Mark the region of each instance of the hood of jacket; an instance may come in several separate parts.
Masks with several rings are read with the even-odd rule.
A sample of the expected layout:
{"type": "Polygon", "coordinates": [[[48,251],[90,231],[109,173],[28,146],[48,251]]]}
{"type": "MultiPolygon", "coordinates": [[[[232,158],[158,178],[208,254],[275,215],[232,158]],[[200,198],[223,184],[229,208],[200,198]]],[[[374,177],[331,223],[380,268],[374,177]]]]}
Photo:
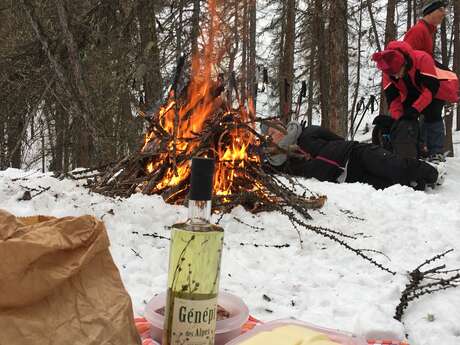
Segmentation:
{"type": "Polygon", "coordinates": [[[406,42],[402,41],[390,41],[386,47],[386,50],[397,50],[401,52],[405,55],[411,57],[412,57],[414,51],[412,47],[406,42]]]}

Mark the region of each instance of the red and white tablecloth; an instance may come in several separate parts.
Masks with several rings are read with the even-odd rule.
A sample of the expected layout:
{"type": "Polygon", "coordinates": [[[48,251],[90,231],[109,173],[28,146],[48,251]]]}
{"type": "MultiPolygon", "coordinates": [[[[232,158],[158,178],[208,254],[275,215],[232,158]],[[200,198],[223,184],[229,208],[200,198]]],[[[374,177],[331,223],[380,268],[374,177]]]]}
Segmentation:
{"type": "MultiPolygon", "coordinates": [[[[135,321],[137,330],[141,337],[142,341],[142,345],[162,345],[150,338],[150,325],[145,318],[136,318],[135,321]]],[[[392,340],[384,339],[368,339],[367,341],[369,345],[409,345],[409,343],[392,340]]],[[[243,325],[242,330],[242,334],[254,328],[258,324],[262,322],[250,316],[247,322],[243,325]]]]}

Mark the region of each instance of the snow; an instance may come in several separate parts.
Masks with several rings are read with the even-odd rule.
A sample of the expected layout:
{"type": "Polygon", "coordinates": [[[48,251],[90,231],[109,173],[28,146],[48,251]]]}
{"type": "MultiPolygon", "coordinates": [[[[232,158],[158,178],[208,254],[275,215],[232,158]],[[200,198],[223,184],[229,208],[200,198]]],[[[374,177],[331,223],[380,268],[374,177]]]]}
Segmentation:
{"type": "MultiPolygon", "coordinates": [[[[402,290],[407,282],[407,273],[426,260],[451,248],[456,250],[441,261],[451,269],[460,267],[460,206],[458,195],[460,188],[460,158],[450,158],[447,163],[448,174],[444,185],[435,190],[421,192],[397,185],[382,191],[363,184],[337,184],[320,182],[313,180],[300,180],[303,185],[318,193],[327,195],[328,199],[322,210],[311,212],[313,219],[309,224],[327,227],[357,237],[349,242],[353,247],[371,249],[379,252],[368,252],[376,261],[396,272],[395,276],[381,270],[339,245],[308,230],[301,229],[302,248],[297,233],[285,216],[275,212],[252,215],[239,206],[223,217],[220,223],[225,228],[225,244],[221,277],[221,289],[240,296],[248,305],[252,316],[265,321],[292,317],[324,327],[340,329],[371,337],[386,337],[403,339],[408,334],[411,345],[458,345],[460,341],[460,289],[452,289],[425,296],[411,303],[405,313],[402,324],[394,320],[393,316],[402,290]],[[262,245],[291,244],[289,248],[253,247],[253,243],[262,245]],[[255,229],[241,223],[237,219],[241,220],[255,229]]],[[[187,214],[186,207],[169,205],[157,196],[134,195],[127,199],[111,198],[92,193],[82,186],[84,181],[60,180],[40,172],[9,169],[0,172],[0,207],[18,216],[41,214],[60,217],[88,214],[96,216],[105,222],[111,242],[111,253],[132,299],[135,315],[143,315],[145,304],[154,295],[165,290],[169,240],[145,235],[152,234],[169,237],[167,226],[183,220],[187,214]],[[47,187],[51,188],[27,201],[18,201],[27,189],[36,188],[32,195],[47,187]]],[[[213,215],[214,222],[220,215],[213,215]]]]}

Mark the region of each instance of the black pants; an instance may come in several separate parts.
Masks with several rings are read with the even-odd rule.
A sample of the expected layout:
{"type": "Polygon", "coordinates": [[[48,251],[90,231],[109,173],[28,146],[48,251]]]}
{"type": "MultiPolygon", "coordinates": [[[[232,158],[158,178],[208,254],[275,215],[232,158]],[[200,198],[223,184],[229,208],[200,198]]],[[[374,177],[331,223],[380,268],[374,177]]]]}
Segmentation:
{"type": "Polygon", "coordinates": [[[441,121],[443,120],[442,115],[443,109],[446,103],[447,102],[443,101],[437,99],[433,99],[431,103],[423,110],[424,120],[425,123],[432,123],[436,122],[441,121]]]}
{"type": "Polygon", "coordinates": [[[348,164],[346,182],[360,182],[369,184],[378,189],[383,189],[395,184],[399,184],[412,186],[420,190],[424,190],[426,184],[432,184],[436,182],[438,175],[437,170],[426,162],[411,158],[402,158],[380,147],[370,144],[361,144],[352,149],[348,164]],[[417,184],[415,187],[413,182],[417,184]]]}

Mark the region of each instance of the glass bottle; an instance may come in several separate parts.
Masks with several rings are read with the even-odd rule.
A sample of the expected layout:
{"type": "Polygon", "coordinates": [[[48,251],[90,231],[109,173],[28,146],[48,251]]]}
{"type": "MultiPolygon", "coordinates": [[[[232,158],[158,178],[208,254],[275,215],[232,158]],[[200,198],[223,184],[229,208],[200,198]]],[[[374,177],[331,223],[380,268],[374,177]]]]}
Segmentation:
{"type": "Polygon", "coordinates": [[[210,223],[211,213],[211,204],[214,168],[214,161],[206,158],[192,158],[188,212],[189,216],[186,222],[176,224],[171,227],[171,238],[169,260],[166,309],[162,345],[214,345],[215,331],[217,316],[217,302],[223,241],[223,228],[210,223]]]}

